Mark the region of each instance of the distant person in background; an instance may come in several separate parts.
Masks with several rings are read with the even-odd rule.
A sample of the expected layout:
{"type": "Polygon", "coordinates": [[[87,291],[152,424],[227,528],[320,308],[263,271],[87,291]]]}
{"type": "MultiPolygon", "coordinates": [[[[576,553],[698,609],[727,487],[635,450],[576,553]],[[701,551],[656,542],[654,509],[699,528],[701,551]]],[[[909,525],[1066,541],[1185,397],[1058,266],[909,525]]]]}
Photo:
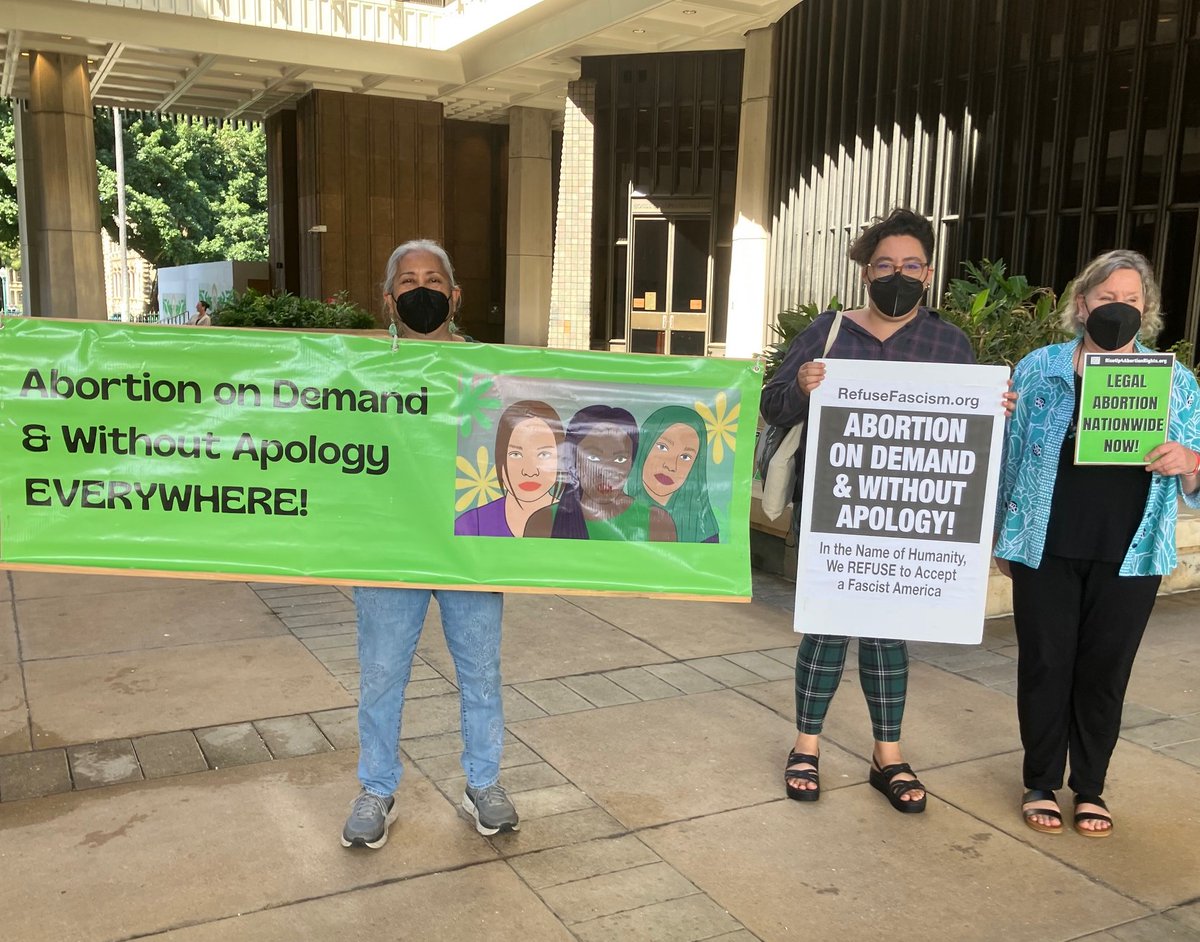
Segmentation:
{"type": "Polygon", "coordinates": [[[195,309],[196,312],[188,322],[189,326],[193,326],[204,327],[212,325],[212,321],[209,311],[209,306],[207,302],[203,300],[198,300],[195,309]]]}

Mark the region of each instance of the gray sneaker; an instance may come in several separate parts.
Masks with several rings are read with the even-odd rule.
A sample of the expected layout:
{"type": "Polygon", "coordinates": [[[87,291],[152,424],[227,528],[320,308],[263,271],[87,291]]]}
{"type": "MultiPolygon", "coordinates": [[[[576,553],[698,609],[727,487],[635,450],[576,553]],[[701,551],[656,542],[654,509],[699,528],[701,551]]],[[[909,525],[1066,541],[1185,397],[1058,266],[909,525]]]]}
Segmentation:
{"type": "Polygon", "coordinates": [[[516,809],[503,788],[498,782],[484,788],[475,789],[467,784],[462,801],[462,808],[475,819],[477,832],[488,837],[502,831],[519,831],[519,819],[516,809]]]}
{"type": "Polygon", "coordinates": [[[343,847],[364,846],[374,849],[382,847],[387,841],[389,825],[394,821],[398,813],[398,808],[393,797],[382,798],[363,790],[352,803],[351,811],[343,830],[341,841],[343,847]]]}

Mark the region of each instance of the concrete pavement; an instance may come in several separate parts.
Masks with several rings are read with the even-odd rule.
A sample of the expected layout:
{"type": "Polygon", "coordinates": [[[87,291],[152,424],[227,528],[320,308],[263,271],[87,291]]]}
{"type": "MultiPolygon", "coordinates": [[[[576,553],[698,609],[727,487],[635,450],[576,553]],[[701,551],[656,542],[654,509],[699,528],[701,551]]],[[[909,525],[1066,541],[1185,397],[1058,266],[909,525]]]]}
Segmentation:
{"type": "Polygon", "coordinates": [[[1009,618],[990,619],[979,647],[916,644],[904,751],[931,791],[926,815],[900,816],[866,782],[871,733],[854,670],[847,671],[823,741],[821,801],[802,805],[783,798],[782,765],[793,736],[791,583],[759,575],[752,605],[513,595],[506,602],[504,668],[508,737],[503,778],[523,814],[520,833],[482,839],[456,807],[462,790],[454,673],[433,613],[418,653],[404,724],[405,777],[397,796],[402,812],[384,849],[350,852],[337,837],[356,788],[354,608],[344,591],[328,587],[0,572],[0,936],[16,942],[130,940],[554,940],[666,942],[881,938],[967,940],[1200,940],[1200,591],[1161,598],[1136,665],[1107,795],[1118,824],[1111,840],[1039,835],[1023,827],[1018,813],[1020,756],[1014,709],[1015,640],[1009,618]]]}

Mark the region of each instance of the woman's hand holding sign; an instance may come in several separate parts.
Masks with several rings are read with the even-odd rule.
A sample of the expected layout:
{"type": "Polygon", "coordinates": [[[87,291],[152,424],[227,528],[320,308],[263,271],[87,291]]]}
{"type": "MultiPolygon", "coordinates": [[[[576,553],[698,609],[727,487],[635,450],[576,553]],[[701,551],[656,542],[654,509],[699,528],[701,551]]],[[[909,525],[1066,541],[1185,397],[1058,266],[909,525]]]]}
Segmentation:
{"type": "Polygon", "coordinates": [[[818,387],[825,377],[826,368],[824,362],[810,361],[801,365],[797,373],[797,383],[801,391],[806,395],[810,395],[818,387]]]}
{"type": "Polygon", "coordinates": [[[1167,441],[1150,451],[1146,457],[1146,470],[1168,476],[1179,476],[1183,478],[1182,482],[1185,492],[1192,493],[1200,486],[1200,454],[1175,441],[1167,441]]]}

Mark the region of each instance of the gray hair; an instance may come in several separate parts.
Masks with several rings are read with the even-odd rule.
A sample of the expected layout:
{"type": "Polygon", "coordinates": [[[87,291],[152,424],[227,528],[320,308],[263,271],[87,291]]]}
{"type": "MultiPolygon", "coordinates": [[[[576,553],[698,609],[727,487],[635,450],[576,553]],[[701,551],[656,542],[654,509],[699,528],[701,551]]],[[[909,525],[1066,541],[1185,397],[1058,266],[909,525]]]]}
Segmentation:
{"type": "Polygon", "coordinates": [[[1083,270],[1066,288],[1060,310],[1061,323],[1066,330],[1081,334],[1084,328],[1076,316],[1077,310],[1077,301],[1106,280],[1118,270],[1132,270],[1137,272],[1141,281],[1144,302],[1139,337],[1143,342],[1152,342],[1163,326],[1160,292],[1150,262],[1140,253],[1132,250],[1120,249],[1101,254],[1088,263],[1083,270]]]}
{"type": "Polygon", "coordinates": [[[386,265],[384,280],[382,284],[383,293],[387,295],[391,294],[394,281],[403,259],[409,254],[416,251],[424,251],[436,256],[440,261],[447,275],[452,287],[458,287],[454,274],[453,266],[447,253],[443,247],[435,241],[426,239],[419,239],[406,242],[394,249],[386,265]]]}

